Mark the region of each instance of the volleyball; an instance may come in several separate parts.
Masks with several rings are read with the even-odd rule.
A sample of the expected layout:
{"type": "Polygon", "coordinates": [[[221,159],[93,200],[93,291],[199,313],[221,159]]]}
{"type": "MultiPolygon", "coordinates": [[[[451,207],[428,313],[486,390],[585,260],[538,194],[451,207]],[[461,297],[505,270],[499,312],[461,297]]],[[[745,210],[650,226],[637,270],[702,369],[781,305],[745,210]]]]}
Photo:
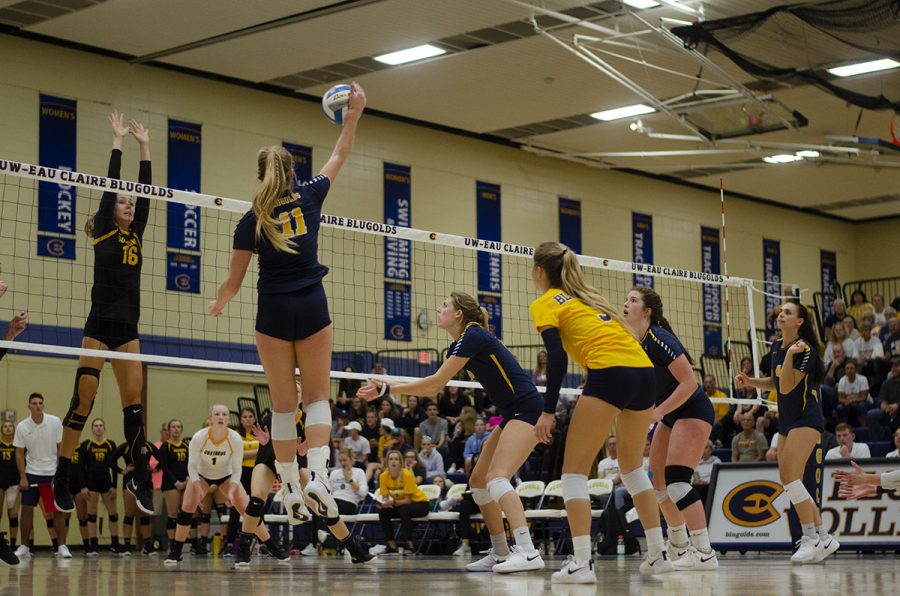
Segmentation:
{"type": "Polygon", "coordinates": [[[340,84],[332,87],[323,95],[322,102],[323,113],[328,120],[335,124],[342,125],[345,111],[349,104],[351,86],[347,84],[340,84]]]}

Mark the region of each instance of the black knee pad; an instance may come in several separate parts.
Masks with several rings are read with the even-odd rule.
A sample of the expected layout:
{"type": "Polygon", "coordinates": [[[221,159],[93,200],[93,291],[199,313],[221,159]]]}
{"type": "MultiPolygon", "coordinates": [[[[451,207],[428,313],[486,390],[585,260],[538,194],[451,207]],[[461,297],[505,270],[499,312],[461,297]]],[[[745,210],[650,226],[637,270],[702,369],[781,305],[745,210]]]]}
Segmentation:
{"type": "Polygon", "coordinates": [[[108,516],[108,519],[109,523],[117,523],[119,518],[117,514],[112,514],[108,516]]]}
{"type": "Polygon", "coordinates": [[[149,516],[142,516],[140,519],[140,524],[143,528],[144,527],[150,526],[151,521],[149,516]]]}
{"type": "Polygon", "coordinates": [[[340,521],[340,517],[338,516],[334,516],[336,517],[328,517],[322,518],[327,526],[330,527],[335,525],[340,521]]]}
{"type": "Polygon", "coordinates": [[[19,527],[19,518],[17,517],[10,517],[9,520],[9,525],[10,529],[19,527]]]}
{"type": "Polygon", "coordinates": [[[87,517],[87,522],[96,524],[97,522],[97,515],[95,514],[88,514],[87,517]]]}
{"type": "Polygon", "coordinates": [[[250,517],[256,517],[261,518],[263,513],[265,502],[257,497],[250,497],[249,503],[245,510],[245,514],[250,517]]]}
{"type": "Polygon", "coordinates": [[[207,524],[211,523],[211,514],[207,513],[201,513],[200,516],[200,523],[203,524],[207,524]]]}
{"type": "Polygon", "coordinates": [[[177,524],[184,526],[189,525],[193,526],[192,521],[193,523],[193,514],[180,510],[177,517],[177,524]]]}
{"type": "Polygon", "coordinates": [[[123,524],[127,526],[129,526],[133,525],[134,519],[132,516],[125,515],[123,519],[123,524]]]}
{"type": "Polygon", "coordinates": [[[63,426],[81,432],[84,427],[93,408],[95,395],[90,397],[90,404],[88,413],[84,415],[78,414],[76,411],[81,403],[81,400],[78,389],[80,378],[84,375],[94,376],[99,382],[100,370],[88,367],[79,367],[76,373],[75,384],[72,398],[69,409],[62,422],[63,426]]]}
{"type": "MultiPolygon", "coordinates": [[[[676,500],[672,499],[679,510],[683,510],[700,500],[700,495],[691,484],[693,476],[693,470],[685,466],[665,466],[665,475],[667,487],[671,491],[672,485],[679,485],[681,496],[676,500]]],[[[670,491],[670,499],[674,495],[670,491]]]]}
{"type": "Polygon", "coordinates": [[[78,522],[80,527],[82,528],[86,528],[88,525],[88,520],[86,519],[79,519],[78,522]]]}
{"type": "Polygon", "coordinates": [[[176,518],[172,517],[168,517],[167,519],[166,526],[167,530],[173,530],[176,528],[177,524],[176,518]]]}
{"type": "Polygon", "coordinates": [[[52,517],[51,519],[45,519],[45,523],[48,530],[54,528],[53,521],[52,517]]]}
{"type": "Polygon", "coordinates": [[[666,485],[682,482],[690,484],[693,477],[694,470],[686,466],[668,465],[665,468],[665,481],[666,485]]]}

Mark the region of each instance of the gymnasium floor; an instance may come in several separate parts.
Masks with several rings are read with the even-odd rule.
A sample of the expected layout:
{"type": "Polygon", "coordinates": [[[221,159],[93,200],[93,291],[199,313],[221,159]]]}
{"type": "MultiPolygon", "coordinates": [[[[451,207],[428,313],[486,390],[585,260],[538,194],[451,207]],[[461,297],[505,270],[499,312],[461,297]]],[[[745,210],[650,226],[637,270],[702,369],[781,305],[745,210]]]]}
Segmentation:
{"type": "Polygon", "coordinates": [[[580,595],[597,593],[640,596],[687,594],[694,596],[734,594],[760,596],[846,594],[862,595],[897,594],[900,583],[900,557],[843,555],[816,566],[792,566],[785,555],[728,555],[721,558],[718,572],[679,573],[646,578],[638,575],[639,558],[631,557],[599,561],[597,567],[600,583],[596,586],[559,586],[550,584],[550,568],[538,574],[507,576],[465,573],[463,566],[468,560],[449,557],[382,557],[361,568],[337,557],[299,558],[286,565],[256,558],[250,570],[233,571],[229,560],[187,557],[177,568],[164,568],[161,557],[121,559],[105,558],[86,560],[77,555],[69,561],[57,561],[44,552],[18,568],[0,567],[0,596],[25,595],[81,596],[128,596],[134,594],[176,596],[295,594],[341,596],[411,596],[421,594],[482,594],[522,596],[546,593],[580,595]]]}

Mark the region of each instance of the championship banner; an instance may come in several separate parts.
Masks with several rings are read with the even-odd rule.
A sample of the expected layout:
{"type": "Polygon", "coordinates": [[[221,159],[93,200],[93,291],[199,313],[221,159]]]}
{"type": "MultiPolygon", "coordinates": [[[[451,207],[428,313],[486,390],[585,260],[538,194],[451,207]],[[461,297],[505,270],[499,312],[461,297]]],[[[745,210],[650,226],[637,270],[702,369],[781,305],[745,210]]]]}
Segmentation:
{"type": "Polygon", "coordinates": [[[167,251],[167,290],[191,293],[200,293],[200,255],[190,254],[178,252],[167,251]]]}
{"type": "Polygon", "coordinates": [[[502,339],[502,299],[498,296],[479,294],[478,297],[479,305],[487,310],[488,314],[488,320],[489,330],[497,339],[502,339]]]}
{"type": "Polygon", "coordinates": [[[838,289],[838,285],[836,269],[836,253],[831,251],[820,250],[821,287],[823,304],[823,317],[826,317],[833,313],[833,302],[837,297],[838,289]]]}
{"type": "MultiPolygon", "coordinates": [[[[477,238],[483,240],[500,242],[501,238],[501,190],[499,185],[476,181],[476,200],[477,238]]],[[[478,251],[478,292],[502,293],[502,262],[500,254],[478,251]]]]}
{"type": "MultiPolygon", "coordinates": [[[[169,119],[168,124],[168,184],[170,188],[195,192],[199,192],[201,185],[201,155],[202,125],[169,119]]],[[[199,206],[171,202],[167,203],[167,248],[200,253],[201,214],[199,206]]],[[[169,258],[167,270],[167,290],[195,293],[199,293],[200,265],[199,253],[191,256],[195,256],[188,267],[186,260],[179,260],[178,266],[173,266],[173,252],[169,251],[169,258]],[[181,266],[186,266],[191,272],[191,279],[196,278],[196,283],[188,283],[184,277],[174,278],[186,274],[181,266]]]]}
{"type": "Polygon", "coordinates": [[[567,246],[577,254],[582,254],[582,233],[581,210],[581,201],[562,197],[558,197],[559,205],[558,209],[559,217],[559,238],[561,243],[567,246]]]}
{"type": "MultiPolygon", "coordinates": [[[[788,512],[791,506],[788,496],[779,480],[779,472],[775,462],[717,464],[713,472],[707,502],[710,540],[713,548],[721,550],[790,550],[794,543],[788,521],[788,512]]],[[[885,491],[879,488],[876,496],[853,501],[841,499],[838,492],[839,486],[832,476],[836,470],[853,470],[849,460],[826,460],[821,472],[822,492],[822,517],[826,530],[837,538],[841,545],[841,550],[853,550],[869,548],[895,548],[900,542],[900,494],[896,491],[885,491]]],[[[877,458],[857,461],[868,473],[881,473],[898,468],[898,459],[877,458]]]]}
{"type": "Polygon", "coordinates": [[[384,285],[385,319],[385,339],[400,341],[411,341],[411,283],[390,282],[386,281],[384,285]]]}
{"type": "MultiPolygon", "coordinates": [[[[38,231],[52,234],[38,234],[38,256],[57,258],[75,259],[76,209],[76,193],[74,187],[63,183],[57,184],[41,181],[39,185],[38,198],[38,231]]],[[[77,101],[41,94],[39,110],[39,165],[58,169],[73,171],[76,167],[77,101]]]]}
{"type": "Polygon", "coordinates": [[[768,314],[781,304],[782,300],[781,272],[780,253],[780,242],[776,240],[772,240],[763,238],[763,258],[765,302],[765,312],[767,323],[767,332],[773,332],[774,318],[771,324],[768,321],[768,314]]]}
{"type": "MultiPolygon", "coordinates": [[[[723,356],[722,335],[722,290],[720,286],[712,284],[703,284],[704,346],[704,354],[723,356]]],[[[705,273],[716,275],[720,274],[720,242],[719,229],[701,226],[701,250],[702,266],[701,270],[705,273]]]]}
{"type": "Polygon", "coordinates": [[[299,145],[285,141],[281,144],[292,156],[294,176],[296,186],[312,179],[312,148],[307,146],[299,145]]]}
{"type": "MultiPolygon", "coordinates": [[[[392,340],[411,341],[411,242],[394,236],[387,236],[384,241],[385,323],[385,339],[392,340]],[[392,283],[397,281],[405,283],[392,283]]],[[[402,228],[411,228],[411,167],[384,162],[384,220],[387,225],[402,228]]]]}
{"type": "MultiPolygon", "coordinates": [[[[641,264],[653,264],[652,222],[652,215],[633,212],[632,217],[633,259],[634,263],[641,264]]],[[[634,276],[634,285],[653,288],[654,284],[653,276],[635,273],[634,276]]]]}

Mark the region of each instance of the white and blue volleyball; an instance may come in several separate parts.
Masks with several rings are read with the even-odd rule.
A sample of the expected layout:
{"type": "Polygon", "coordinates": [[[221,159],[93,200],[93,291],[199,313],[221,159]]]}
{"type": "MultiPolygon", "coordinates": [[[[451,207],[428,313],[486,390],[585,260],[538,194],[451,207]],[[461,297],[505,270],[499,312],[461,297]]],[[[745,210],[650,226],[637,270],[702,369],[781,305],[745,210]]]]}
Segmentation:
{"type": "Polygon", "coordinates": [[[344,120],[344,116],[349,104],[351,89],[350,84],[340,84],[332,87],[323,95],[322,102],[323,113],[328,120],[335,124],[342,125],[344,120]]]}

